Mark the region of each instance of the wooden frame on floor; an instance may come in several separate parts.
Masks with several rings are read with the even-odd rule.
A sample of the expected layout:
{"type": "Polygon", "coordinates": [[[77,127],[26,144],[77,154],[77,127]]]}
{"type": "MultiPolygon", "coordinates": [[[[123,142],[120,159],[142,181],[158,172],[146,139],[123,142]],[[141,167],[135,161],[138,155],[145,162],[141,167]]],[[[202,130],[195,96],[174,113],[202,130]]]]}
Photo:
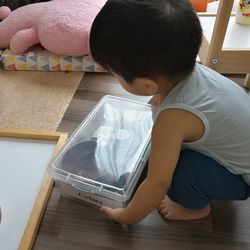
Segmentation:
{"type": "MultiPolygon", "coordinates": [[[[44,173],[45,176],[41,184],[36,200],[34,204],[30,215],[21,239],[18,249],[23,250],[31,249],[42,217],[44,211],[54,182],[53,178],[49,176],[44,173]]],[[[9,129],[1,128],[0,131],[0,139],[3,141],[8,140],[16,142],[14,140],[21,141],[37,141],[43,144],[46,142],[55,142],[52,148],[52,152],[54,150],[52,157],[54,157],[56,153],[60,150],[65,143],[68,137],[68,133],[52,132],[33,132],[13,129],[9,129]]],[[[16,208],[16,209],[18,213],[18,208],[16,208]]]]}

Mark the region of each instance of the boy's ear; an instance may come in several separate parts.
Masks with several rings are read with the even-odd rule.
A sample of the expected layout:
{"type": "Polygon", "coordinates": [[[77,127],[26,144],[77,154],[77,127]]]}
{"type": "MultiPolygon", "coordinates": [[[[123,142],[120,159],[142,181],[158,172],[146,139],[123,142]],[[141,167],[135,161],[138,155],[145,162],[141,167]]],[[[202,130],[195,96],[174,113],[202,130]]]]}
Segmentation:
{"type": "Polygon", "coordinates": [[[148,78],[147,78],[141,77],[143,78],[137,78],[137,84],[138,84],[143,87],[145,92],[149,95],[153,95],[157,93],[159,88],[156,82],[155,81],[148,78]]]}

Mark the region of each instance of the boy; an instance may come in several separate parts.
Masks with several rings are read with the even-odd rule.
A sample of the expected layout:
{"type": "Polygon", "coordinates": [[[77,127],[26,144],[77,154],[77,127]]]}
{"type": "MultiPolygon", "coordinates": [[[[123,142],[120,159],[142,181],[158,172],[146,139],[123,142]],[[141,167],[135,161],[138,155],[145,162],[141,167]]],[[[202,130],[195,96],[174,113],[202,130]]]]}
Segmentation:
{"type": "Polygon", "coordinates": [[[136,95],[157,96],[159,103],[158,114],[152,130],[151,149],[147,176],[138,189],[128,207],[115,209],[104,207],[100,209],[112,219],[121,223],[130,224],[138,222],[157,207],[163,218],[174,220],[190,220],[204,218],[210,213],[209,200],[243,200],[248,198],[250,194],[250,98],[238,85],[210,69],[196,63],[196,58],[202,39],[202,32],[199,20],[188,0],[109,0],[97,16],[92,27],[90,37],[90,45],[93,58],[117,77],[123,87],[128,91],[136,95]]]}

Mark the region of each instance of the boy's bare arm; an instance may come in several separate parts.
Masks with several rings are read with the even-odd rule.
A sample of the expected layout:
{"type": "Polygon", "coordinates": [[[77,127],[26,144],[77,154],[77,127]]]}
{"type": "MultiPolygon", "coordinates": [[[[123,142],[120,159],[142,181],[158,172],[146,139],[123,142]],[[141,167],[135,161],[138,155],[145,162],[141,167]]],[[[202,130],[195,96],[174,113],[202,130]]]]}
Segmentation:
{"type": "Polygon", "coordinates": [[[151,212],[152,210],[156,208],[164,197],[171,183],[174,171],[177,163],[182,142],[187,139],[190,140],[199,138],[203,133],[203,126],[195,119],[193,120],[189,113],[185,111],[172,109],[164,111],[159,115],[156,121],[152,132],[151,151],[147,176],[143,183],[141,184],[127,208],[123,209],[119,209],[101,208],[112,219],[118,222],[126,224],[132,224],[138,222],[151,212]]]}
{"type": "Polygon", "coordinates": [[[143,183],[139,187],[132,200],[127,208],[124,213],[124,222],[130,224],[138,222],[142,219],[158,206],[161,201],[165,196],[168,189],[171,183],[176,164],[178,160],[182,139],[177,133],[171,133],[172,130],[168,130],[170,131],[162,134],[159,127],[163,124],[155,126],[152,135],[152,144],[147,176],[143,183]]]}

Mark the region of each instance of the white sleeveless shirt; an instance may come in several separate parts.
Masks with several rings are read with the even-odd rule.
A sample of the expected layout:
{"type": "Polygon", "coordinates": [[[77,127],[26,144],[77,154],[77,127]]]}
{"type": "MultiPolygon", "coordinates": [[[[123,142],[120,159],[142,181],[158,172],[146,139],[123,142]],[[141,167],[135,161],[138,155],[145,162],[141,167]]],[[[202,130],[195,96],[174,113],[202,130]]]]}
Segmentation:
{"type": "Polygon", "coordinates": [[[200,152],[213,158],[228,169],[231,173],[241,175],[250,186],[250,97],[240,86],[211,69],[203,65],[197,64],[193,72],[183,81],[177,84],[171,91],[160,106],[158,108],[158,114],[163,110],[173,108],[182,109],[191,112],[201,119],[205,127],[205,131],[202,137],[196,141],[182,144],[183,148],[188,148],[200,152]]]}

